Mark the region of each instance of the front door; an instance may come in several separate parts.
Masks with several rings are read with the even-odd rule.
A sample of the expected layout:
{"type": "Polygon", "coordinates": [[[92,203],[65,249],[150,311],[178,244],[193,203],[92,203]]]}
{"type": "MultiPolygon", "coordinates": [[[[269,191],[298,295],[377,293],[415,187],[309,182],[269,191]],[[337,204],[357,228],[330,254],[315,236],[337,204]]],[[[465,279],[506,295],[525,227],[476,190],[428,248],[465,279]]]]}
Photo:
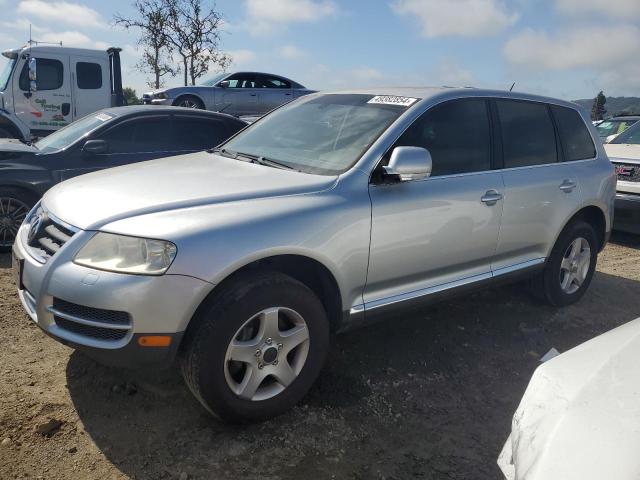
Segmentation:
{"type": "Polygon", "coordinates": [[[227,87],[223,88],[219,88],[216,92],[216,110],[233,115],[252,115],[260,113],[259,104],[259,94],[260,90],[257,86],[254,74],[238,73],[224,80],[229,82],[227,87]]]}
{"type": "Polygon", "coordinates": [[[37,92],[30,92],[29,69],[29,57],[21,58],[19,68],[20,74],[14,76],[14,106],[16,115],[33,131],[53,131],[65,126],[73,121],[71,106],[72,99],[70,81],[69,61],[68,56],[44,53],[38,53],[33,55],[36,60],[37,82],[37,92]]]}
{"type": "Polygon", "coordinates": [[[74,102],[73,110],[74,120],[96,111],[110,106],[110,86],[108,57],[105,55],[104,59],[93,57],[72,56],[71,61],[72,83],[74,102]]]}
{"type": "MultiPolygon", "coordinates": [[[[364,297],[366,311],[430,293],[434,289],[445,289],[457,283],[491,279],[491,262],[496,248],[502,213],[503,181],[501,171],[493,170],[491,133],[489,123],[488,102],[483,99],[462,99],[444,103],[427,111],[407,129],[394,146],[415,146],[427,148],[431,154],[433,162],[432,176],[423,180],[391,183],[379,182],[371,185],[372,219],[369,269],[364,297]]],[[[392,148],[382,161],[387,161],[392,148]]]]}

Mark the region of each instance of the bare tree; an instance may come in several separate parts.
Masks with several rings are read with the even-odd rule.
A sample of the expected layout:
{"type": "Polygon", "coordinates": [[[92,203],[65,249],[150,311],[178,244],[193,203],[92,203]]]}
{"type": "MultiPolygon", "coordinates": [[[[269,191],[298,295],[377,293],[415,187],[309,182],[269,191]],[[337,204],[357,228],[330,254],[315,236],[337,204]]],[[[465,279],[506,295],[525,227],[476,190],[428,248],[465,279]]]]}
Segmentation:
{"type": "Polygon", "coordinates": [[[208,72],[212,65],[217,65],[219,69],[224,71],[230,64],[232,60],[230,56],[219,49],[222,20],[221,14],[215,10],[215,4],[210,8],[203,6],[202,0],[164,0],[168,6],[170,27],[167,35],[174,52],[180,57],[183,76],[185,86],[189,84],[195,85],[196,80],[208,72]]]}
{"type": "Polygon", "coordinates": [[[153,78],[149,83],[149,87],[160,88],[164,83],[162,78],[166,75],[175,76],[177,72],[171,63],[173,44],[169,42],[168,31],[170,27],[171,8],[172,4],[166,0],[136,0],[133,5],[137,12],[138,17],[134,19],[126,18],[116,13],[114,23],[128,29],[138,29],[142,32],[137,44],[143,48],[143,58],[136,66],[144,71],[152,72],[153,78]]]}

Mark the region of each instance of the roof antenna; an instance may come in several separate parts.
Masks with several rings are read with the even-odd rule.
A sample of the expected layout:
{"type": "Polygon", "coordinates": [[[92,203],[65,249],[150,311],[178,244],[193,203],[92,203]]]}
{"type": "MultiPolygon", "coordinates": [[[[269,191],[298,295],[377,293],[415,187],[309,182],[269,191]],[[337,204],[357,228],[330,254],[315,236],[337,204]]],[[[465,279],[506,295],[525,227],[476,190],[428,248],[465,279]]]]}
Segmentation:
{"type": "Polygon", "coordinates": [[[512,86],[510,87],[509,92],[510,92],[512,91],[514,87],[516,82],[513,82],[512,86]]]}

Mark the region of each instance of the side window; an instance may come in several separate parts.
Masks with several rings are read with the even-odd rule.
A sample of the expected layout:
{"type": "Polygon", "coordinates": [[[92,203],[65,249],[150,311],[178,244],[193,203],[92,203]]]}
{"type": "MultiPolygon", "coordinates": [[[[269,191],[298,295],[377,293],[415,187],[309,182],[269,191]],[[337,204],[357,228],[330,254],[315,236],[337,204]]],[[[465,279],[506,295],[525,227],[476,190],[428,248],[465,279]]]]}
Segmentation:
{"type": "MultiPolygon", "coordinates": [[[[37,87],[39,91],[48,90],[55,90],[61,88],[64,82],[64,68],[61,61],[52,59],[40,58],[36,57],[37,87]]],[[[26,61],[21,72],[19,82],[20,89],[24,91],[29,91],[30,85],[28,71],[28,61],[26,61]]]]}
{"type": "Polygon", "coordinates": [[[183,117],[175,117],[174,122],[175,142],[171,149],[175,151],[184,150],[194,150],[196,151],[210,149],[222,143],[228,136],[227,128],[223,121],[216,119],[195,118],[183,117]]]}
{"type": "Polygon", "coordinates": [[[85,62],[76,62],[76,75],[77,87],[80,89],[98,89],[102,88],[102,69],[100,64],[85,62]]]}
{"type": "Polygon", "coordinates": [[[264,75],[259,75],[257,79],[259,88],[276,88],[287,89],[291,88],[290,83],[283,79],[276,77],[272,77],[264,75]]]}
{"type": "Polygon", "coordinates": [[[557,106],[551,106],[552,111],[557,125],[564,154],[565,161],[573,161],[594,158],[596,153],[594,144],[587,128],[578,112],[569,108],[557,106]]]}
{"type": "Polygon", "coordinates": [[[172,131],[169,117],[164,117],[142,118],[130,121],[126,121],[110,129],[99,137],[108,142],[110,153],[120,154],[127,153],[150,152],[167,151],[171,150],[172,138],[172,131]]]}
{"type": "Polygon", "coordinates": [[[556,163],[557,157],[555,130],[546,105],[538,103],[515,100],[496,100],[503,145],[504,167],[509,168],[556,163]]]}
{"type": "Polygon", "coordinates": [[[238,74],[231,77],[227,79],[229,82],[229,86],[226,88],[256,88],[256,82],[254,76],[245,74],[238,74]]]}
{"type": "Polygon", "coordinates": [[[491,138],[487,105],[485,99],[465,99],[448,102],[433,108],[426,112],[411,125],[398,140],[394,146],[416,146],[429,149],[433,162],[432,176],[437,176],[491,170],[491,138]]]}

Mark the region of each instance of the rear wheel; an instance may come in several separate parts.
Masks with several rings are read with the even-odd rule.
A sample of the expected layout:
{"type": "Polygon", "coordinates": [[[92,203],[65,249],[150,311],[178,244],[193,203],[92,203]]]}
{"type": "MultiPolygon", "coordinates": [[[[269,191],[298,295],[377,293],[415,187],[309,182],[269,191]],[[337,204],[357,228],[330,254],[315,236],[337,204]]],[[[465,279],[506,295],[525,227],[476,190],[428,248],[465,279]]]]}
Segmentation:
{"type": "Polygon", "coordinates": [[[561,234],[553,248],[544,270],[533,282],[533,289],[536,296],[555,306],[565,306],[575,303],[583,296],[590,284],[594,273],[597,261],[597,253],[599,248],[596,234],[592,226],[584,221],[576,221],[566,227],[561,234]]]}
{"type": "Polygon", "coordinates": [[[197,109],[204,109],[204,105],[202,101],[198,98],[194,96],[190,95],[185,95],[187,96],[182,96],[177,99],[176,100],[173,105],[182,107],[186,108],[197,109]]]}
{"type": "Polygon", "coordinates": [[[301,400],[316,379],[325,361],[329,346],[329,324],[322,303],[308,287],[292,278],[277,272],[243,275],[228,285],[201,309],[193,320],[194,326],[189,330],[182,349],[181,364],[183,375],[188,386],[205,408],[224,420],[235,422],[258,421],[270,418],[284,412],[301,400]]]}
{"type": "Polygon", "coordinates": [[[14,243],[18,230],[27,215],[37,200],[34,196],[30,195],[25,192],[18,189],[6,187],[8,188],[0,188],[0,251],[8,251],[14,243]]]}

